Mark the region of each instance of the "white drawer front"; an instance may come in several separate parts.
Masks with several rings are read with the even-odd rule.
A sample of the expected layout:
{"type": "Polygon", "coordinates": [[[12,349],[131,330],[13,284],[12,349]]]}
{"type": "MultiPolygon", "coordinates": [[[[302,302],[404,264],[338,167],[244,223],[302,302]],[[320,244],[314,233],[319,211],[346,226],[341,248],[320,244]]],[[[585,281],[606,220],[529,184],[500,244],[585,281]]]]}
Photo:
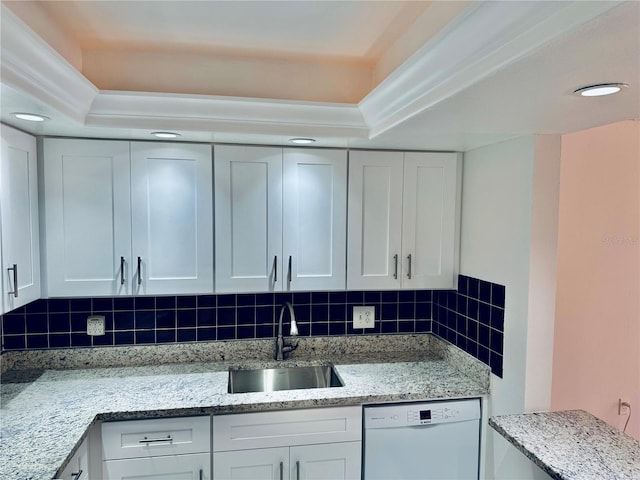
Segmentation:
{"type": "Polygon", "coordinates": [[[285,446],[352,441],[361,441],[361,406],[353,407],[321,408],[285,411],[222,415],[213,417],[213,448],[214,452],[285,446]]]}
{"type": "Polygon", "coordinates": [[[210,416],[202,416],[198,417],[187,417],[116,422],[103,422],[102,429],[103,459],[107,460],[195,453],[210,452],[210,416]]]}
{"type": "Polygon", "coordinates": [[[118,460],[103,461],[103,479],[112,480],[211,480],[210,470],[211,456],[207,453],[198,454],[118,460]]]}

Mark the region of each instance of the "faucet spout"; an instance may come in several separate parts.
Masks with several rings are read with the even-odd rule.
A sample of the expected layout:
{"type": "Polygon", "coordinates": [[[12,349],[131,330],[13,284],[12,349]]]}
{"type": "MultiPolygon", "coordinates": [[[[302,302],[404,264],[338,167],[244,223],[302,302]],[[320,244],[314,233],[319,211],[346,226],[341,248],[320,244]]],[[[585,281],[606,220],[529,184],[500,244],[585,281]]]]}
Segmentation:
{"type": "Polygon", "coordinates": [[[290,329],[289,336],[298,336],[298,330],[293,307],[290,302],[287,302],[281,307],[278,324],[278,334],[276,340],[276,348],[275,359],[279,361],[284,359],[286,355],[294,350],[298,347],[298,342],[287,344],[283,335],[283,318],[285,309],[289,309],[290,319],[290,329]]]}

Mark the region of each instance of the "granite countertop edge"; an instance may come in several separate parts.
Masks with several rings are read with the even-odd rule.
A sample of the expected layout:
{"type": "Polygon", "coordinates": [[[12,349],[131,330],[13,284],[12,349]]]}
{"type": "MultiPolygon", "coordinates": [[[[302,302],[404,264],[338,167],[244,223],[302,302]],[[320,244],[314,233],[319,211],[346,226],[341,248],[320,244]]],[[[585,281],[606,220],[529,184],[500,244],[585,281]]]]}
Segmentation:
{"type": "Polygon", "coordinates": [[[488,422],[490,426],[506,439],[510,443],[546,473],[554,480],[567,480],[563,477],[534,453],[513,437],[501,426],[494,421],[495,417],[491,417],[488,422]]]}
{"type": "Polygon", "coordinates": [[[634,480],[640,477],[640,442],[608,424],[584,410],[566,410],[553,412],[540,412],[499,416],[489,418],[489,425],[552,478],[556,480],[587,480],[597,478],[615,478],[619,480],[634,480]]]}

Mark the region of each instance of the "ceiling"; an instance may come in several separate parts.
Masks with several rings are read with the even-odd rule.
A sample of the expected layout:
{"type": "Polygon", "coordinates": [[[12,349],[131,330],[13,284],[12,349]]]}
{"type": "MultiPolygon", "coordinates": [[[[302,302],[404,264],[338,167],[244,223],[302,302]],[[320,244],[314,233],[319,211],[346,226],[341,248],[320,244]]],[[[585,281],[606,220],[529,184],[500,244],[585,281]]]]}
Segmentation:
{"type": "Polygon", "coordinates": [[[380,42],[396,40],[401,32],[394,26],[399,25],[406,27],[430,2],[396,1],[344,1],[340,2],[314,1],[142,1],[66,1],[38,2],[51,20],[71,36],[82,50],[98,48],[150,48],[156,50],[174,49],[235,54],[254,52],[269,56],[308,55],[319,57],[343,57],[357,59],[372,59],[380,54],[380,42]]]}
{"type": "Polygon", "coordinates": [[[2,2],[2,63],[0,92],[2,121],[35,134],[112,138],[149,139],[152,130],[172,130],[182,134],[179,140],[274,144],[286,144],[291,136],[313,136],[318,146],[424,149],[462,151],[528,133],[565,133],[617,121],[640,118],[640,2],[532,2],[264,1],[2,2]],[[630,86],[612,97],[585,99],[572,94],[573,90],[585,84],[622,81],[630,86]],[[14,111],[41,112],[52,119],[42,124],[29,124],[9,116],[14,111]]]}

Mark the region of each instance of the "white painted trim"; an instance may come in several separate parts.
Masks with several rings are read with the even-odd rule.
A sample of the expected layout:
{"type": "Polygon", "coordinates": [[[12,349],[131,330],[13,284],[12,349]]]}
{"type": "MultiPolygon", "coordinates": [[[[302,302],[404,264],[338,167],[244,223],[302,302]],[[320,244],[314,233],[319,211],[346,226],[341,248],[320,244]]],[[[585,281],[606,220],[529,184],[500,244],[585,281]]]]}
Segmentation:
{"type": "Polygon", "coordinates": [[[10,10],[5,5],[1,5],[0,16],[2,35],[2,54],[0,68],[2,83],[20,92],[24,92],[36,100],[59,111],[75,121],[83,123],[94,99],[98,92],[97,88],[56,51],[24,23],[10,10]]]}
{"type": "Polygon", "coordinates": [[[467,10],[422,47],[359,103],[359,107],[370,130],[370,138],[374,138],[425,110],[447,99],[538,49],[544,45],[619,5],[621,1],[601,2],[576,2],[482,2],[467,10]]]}
{"type": "Polygon", "coordinates": [[[272,134],[367,138],[369,132],[356,105],[230,97],[199,95],[106,91],[101,91],[96,98],[86,120],[88,126],[131,128],[168,128],[174,130],[262,133],[272,134]]]}
{"type": "Polygon", "coordinates": [[[100,91],[86,78],[5,6],[1,6],[2,48],[0,71],[2,83],[62,113],[74,121],[89,126],[157,130],[207,131],[294,136],[307,136],[372,139],[482,80],[565,34],[624,2],[616,0],[599,2],[480,2],[466,10],[412,56],[357,105],[201,95],[100,91]]]}

